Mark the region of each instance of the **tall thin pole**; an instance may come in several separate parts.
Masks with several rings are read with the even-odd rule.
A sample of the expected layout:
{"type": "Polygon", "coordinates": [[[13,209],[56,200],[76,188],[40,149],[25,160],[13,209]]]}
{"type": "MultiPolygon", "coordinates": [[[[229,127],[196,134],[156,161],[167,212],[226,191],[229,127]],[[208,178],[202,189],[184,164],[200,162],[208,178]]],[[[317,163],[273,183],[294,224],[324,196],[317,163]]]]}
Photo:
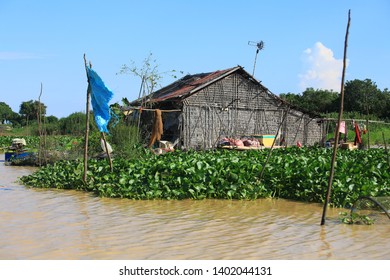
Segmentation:
{"type": "Polygon", "coordinates": [[[42,143],[42,137],[43,133],[42,126],[42,109],[41,102],[40,102],[43,89],[43,85],[41,81],[40,93],[38,99],[38,106],[37,117],[38,127],[39,139],[39,143],[38,160],[39,166],[42,166],[42,159],[44,151],[42,150],[45,148],[43,144],[42,143]]]}
{"type": "Polygon", "coordinates": [[[142,78],[141,84],[139,92],[139,98],[141,98],[141,94],[142,96],[141,103],[138,117],[137,130],[137,139],[140,139],[140,126],[141,120],[142,108],[145,94],[142,94],[143,91],[144,92],[145,75],[143,75],[142,78]]]}
{"type": "MultiPolygon", "coordinates": [[[[87,171],[88,165],[87,167],[88,153],[88,147],[89,127],[89,113],[91,90],[89,77],[87,67],[86,57],[84,53],[84,59],[87,77],[88,81],[87,98],[86,111],[87,109],[86,126],[85,142],[84,153],[84,173],[83,180],[86,184],[87,173],[87,171]]],[[[111,173],[113,170],[113,168],[111,156],[108,150],[108,147],[106,139],[104,132],[101,132],[101,136],[103,140],[108,159],[110,167],[111,173]]],[[[89,67],[92,68],[91,61],[89,67]]]]}
{"type": "Polygon", "coordinates": [[[367,139],[367,146],[369,150],[370,148],[370,134],[369,119],[369,106],[367,100],[366,101],[366,109],[367,113],[366,120],[366,127],[368,141],[367,139]]]}
{"type": "Polygon", "coordinates": [[[88,73],[87,69],[88,65],[87,67],[86,55],[84,54],[85,69],[86,71],[88,82],[87,94],[86,101],[86,120],[85,137],[84,156],[84,169],[83,180],[85,184],[87,181],[88,160],[88,151],[89,131],[89,121],[90,101],[90,90],[91,92],[90,86],[88,73]]]}
{"type": "Polygon", "coordinates": [[[278,129],[275,136],[272,144],[268,153],[265,163],[264,163],[261,171],[259,176],[259,180],[261,180],[263,176],[265,169],[265,168],[268,163],[272,152],[277,138],[279,134],[280,129],[281,131],[282,126],[285,122],[287,118],[290,108],[288,108],[285,113],[281,122],[279,125],[278,129]]]}
{"type": "Polygon", "coordinates": [[[257,48],[254,62],[253,71],[252,76],[254,77],[256,65],[257,57],[259,52],[259,48],[257,48]]]}
{"type": "Polygon", "coordinates": [[[263,41],[257,42],[250,41],[249,40],[248,45],[255,46],[256,46],[257,49],[256,50],[255,58],[254,63],[252,75],[254,77],[256,65],[257,57],[260,50],[263,49],[264,45],[264,42],[263,41]]]}
{"type": "Polygon", "coordinates": [[[348,16],[348,22],[346,31],[344,49],[343,68],[342,73],[341,88],[340,92],[341,96],[340,101],[340,107],[338,116],[338,120],[335,132],[335,140],[332,159],[331,163],[331,167],[327,190],[326,195],[326,199],[324,204],[322,217],[321,220],[321,225],[325,225],[326,213],[330,198],[333,179],[338,146],[339,138],[339,130],[341,123],[343,113],[344,105],[344,83],[345,77],[346,61],[347,53],[348,39],[350,23],[350,15],[351,11],[349,9],[348,16]]]}
{"type": "Polygon", "coordinates": [[[384,141],[385,149],[385,153],[387,156],[388,168],[390,171],[390,156],[388,150],[387,144],[384,133],[382,130],[383,143],[384,141]]]}

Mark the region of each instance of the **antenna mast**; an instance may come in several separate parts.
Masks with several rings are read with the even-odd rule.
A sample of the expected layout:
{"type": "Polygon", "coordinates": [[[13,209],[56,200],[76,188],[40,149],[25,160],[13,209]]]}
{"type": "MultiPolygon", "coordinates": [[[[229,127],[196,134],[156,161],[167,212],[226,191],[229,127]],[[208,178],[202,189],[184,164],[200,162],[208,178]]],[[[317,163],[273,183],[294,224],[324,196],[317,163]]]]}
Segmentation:
{"type": "Polygon", "coordinates": [[[256,42],[252,41],[248,41],[248,45],[252,46],[256,46],[257,50],[256,48],[256,53],[254,63],[253,71],[252,75],[254,78],[254,76],[256,65],[257,58],[259,51],[263,49],[264,47],[264,42],[262,41],[256,42]]]}

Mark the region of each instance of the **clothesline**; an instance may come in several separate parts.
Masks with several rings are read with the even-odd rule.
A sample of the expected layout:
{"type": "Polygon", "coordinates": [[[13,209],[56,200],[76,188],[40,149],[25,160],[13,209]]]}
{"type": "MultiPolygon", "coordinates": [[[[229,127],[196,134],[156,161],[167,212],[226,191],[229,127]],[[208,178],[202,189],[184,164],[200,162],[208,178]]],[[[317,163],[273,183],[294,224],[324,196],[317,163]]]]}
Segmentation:
{"type": "MultiPolygon", "coordinates": [[[[359,122],[367,122],[367,120],[361,119],[343,119],[343,121],[354,121],[352,120],[359,122]]],[[[369,123],[379,123],[387,125],[390,125],[390,123],[384,122],[385,121],[380,121],[368,120],[369,123]]],[[[339,119],[333,118],[322,118],[322,120],[329,121],[336,121],[339,119]]]]}

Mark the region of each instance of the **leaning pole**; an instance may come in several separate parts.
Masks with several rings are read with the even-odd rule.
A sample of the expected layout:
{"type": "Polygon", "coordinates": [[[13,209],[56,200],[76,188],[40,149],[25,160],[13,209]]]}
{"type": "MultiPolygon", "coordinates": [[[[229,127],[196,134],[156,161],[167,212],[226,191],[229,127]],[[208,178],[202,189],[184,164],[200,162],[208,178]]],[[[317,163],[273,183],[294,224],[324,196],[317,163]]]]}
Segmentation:
{"type": "Polygon", "coordinates": [[[340,106],[337,125],[335,131],[335,139],[331,164],[331,168],[330,173],[326,195],[325,204],[324,202],[323,212],[321,220],[321,225],[325,225],[326,214],[330,198],[335,166],[337,153],[339,138],[339,129],[341,122],[343,113],[344,105],[344,83],[345,77],[346,61],[347,53],[348,39],[350,23],[351,17],[350,16],[351,12],[349,9],[348,16],[348,20],[345,38],[344,49],[343,67],[342,71],[342,75],[340,95],[340,106]]]}

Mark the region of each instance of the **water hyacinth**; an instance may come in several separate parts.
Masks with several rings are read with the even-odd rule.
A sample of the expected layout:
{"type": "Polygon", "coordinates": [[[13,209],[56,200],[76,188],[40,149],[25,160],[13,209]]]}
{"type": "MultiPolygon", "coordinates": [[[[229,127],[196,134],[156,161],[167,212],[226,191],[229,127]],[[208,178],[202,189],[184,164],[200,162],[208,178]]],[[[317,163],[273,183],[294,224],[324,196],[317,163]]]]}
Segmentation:
{"type": "MultiPolygon", "coordinates": [[[[151,155],[144,160],[116,158],[113,163],[114,170],[111,174],[107,161],[89,160],[88,183],[84,184],[82,180],[83,166],[82,161],[60,161],[42,168],[30,175],[20,178],[24,184],[35,187],[85,190],[94,192],[98,196],[134,199],[240,199],[249,200],[268,197],[280,198],[319,203],[323,202],[328,182],[331,157],[331,151],[323,148],[293,148],[275,149],[265,170],[263,178],[258,177],[267,156],[268,150],[233,151],[217,150],[197,152],[193,151],[177,151],[157,156],[151,155]]],[[[382,149],[349,151],[341,149],[338,154],[331,199],[331,205],[338,207],[350,207],[359,196],[390,196],[390,176],[385,153],[382,149]]]]}

